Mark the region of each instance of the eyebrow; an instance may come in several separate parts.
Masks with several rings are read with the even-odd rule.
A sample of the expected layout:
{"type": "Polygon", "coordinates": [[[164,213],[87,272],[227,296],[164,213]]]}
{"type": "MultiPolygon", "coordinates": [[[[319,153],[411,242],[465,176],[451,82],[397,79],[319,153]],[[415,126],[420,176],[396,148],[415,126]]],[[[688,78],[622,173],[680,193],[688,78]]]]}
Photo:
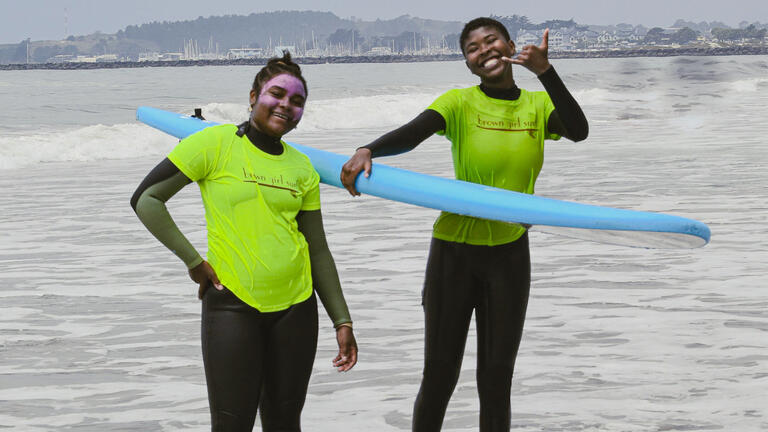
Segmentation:
{"type": "MultiPolygon", "coordinates": [[[[268,87],[265,87],[263,91],[268,91],[274,88],[277,88],[283,91],[287,92],[288,90],[280,85],[276,84],[274,84],[268,87]]],[[[294,96],[299,96],[303,98],[306,98],[306,96],[298,93],[294,96]]]]}
{"type": "MultiPolygon", "coordinates": [[[[482,38],[484,41],[488,39],[493,37],[498,38],[498,35],[497,35],[493,33],[489,33],[482,38]]],[[[475,41],[467,43],[465,48],[469,48],[469,47],[477,45],[479,43],[478,42],[473,42],[475,41]]]]}

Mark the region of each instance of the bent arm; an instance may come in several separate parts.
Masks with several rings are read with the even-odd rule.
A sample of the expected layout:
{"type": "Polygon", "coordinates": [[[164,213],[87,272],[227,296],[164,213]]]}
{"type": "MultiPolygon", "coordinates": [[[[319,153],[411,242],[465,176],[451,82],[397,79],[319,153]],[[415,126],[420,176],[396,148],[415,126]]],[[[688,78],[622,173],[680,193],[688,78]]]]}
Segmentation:
{"type": "Polygon", "coordinates": [[[363,147],[369,149],[373,158],[378,157],[395,155],[407,152],[412,150],[434,133],[445,129],[446,126],[444,118],[437,112],[428,108],[408,123],[382,136],[371,143],[363,147]]]}
{"type": "Polygon", "coordinates": [[[319,297],[335,328],[343,324],[352,322],[350,315],[342,290],[335,263],[327,244],[320,210],[300,211],[296,217],[299,229],[308,242],[313,286],[319,297]]]}
{"type": "Polygon", "coordinates": [[[548,128],[550,132],[560,135],[577,142],[586,139],[588,135],[589,129],[587,120],[581,108],[566,87],[553,67],[551,67],[538,77],[551,99],[555,109],[550,115],[548,122],[548,128]]]}
{"type": "Polygon", "coordinates": [[[146,177],[138,187],[131,199],[131,205],[139,218],[145,226],[158,240],[175,254],[191,269],[204,261],[194,247],[179,229],[173,220],[166,206],[166,202],[180,190],[191,182],[171,161],[166,158],[155,167],[146,177]]]}

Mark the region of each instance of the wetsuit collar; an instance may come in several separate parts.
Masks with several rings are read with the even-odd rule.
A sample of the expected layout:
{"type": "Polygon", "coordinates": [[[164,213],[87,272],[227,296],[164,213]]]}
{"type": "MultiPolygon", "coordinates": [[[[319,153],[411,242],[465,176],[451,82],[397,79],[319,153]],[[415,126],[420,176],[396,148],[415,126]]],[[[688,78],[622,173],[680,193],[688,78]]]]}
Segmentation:
{"type": "Polygon", "coordinates": [[[520,97],[521,89],[514,84],[509,88],[502,89],[496,88],[490,88],[481,83],[479,87],[484,94],[490,98],[506,100],[516,100],[520,97]]]}
{"type": "Polygon", "coordinates": [[[266,153],[273,155],[279,155],[283,153],[283,147],[280,138],[276,138],[261,132],[250,124],[250,122],[246,121],[238,126],[237,135],[241,137],[245,134],[250,142],[255,146],[266,153]]]}

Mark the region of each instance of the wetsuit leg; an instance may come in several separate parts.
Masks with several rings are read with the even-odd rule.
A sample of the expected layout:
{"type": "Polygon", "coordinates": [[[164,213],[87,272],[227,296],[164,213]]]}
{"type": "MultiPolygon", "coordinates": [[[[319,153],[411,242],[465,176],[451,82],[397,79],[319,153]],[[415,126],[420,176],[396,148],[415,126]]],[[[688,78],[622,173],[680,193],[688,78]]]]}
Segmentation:
{"type": "Polygon", "coordinates": [[[300,432],[300,415],[303,408],[316,351],[318,332],[318,322],[317,301],[314,294],[307,300],[293,306],[271,324],[267,337],[267,358],[264,367],[264,380],[260,411],[263,432],[300,432]]]}
{"type": "Polygon", "coordinates": [[[423,298],[425,315],[425,356],[422,383],[415,403],[413,419],[413,431],[419,432],[440,431],[447,406],[458,379],[469,325],[474,305],[473,287],[476,283],[473,279],[470,271],[463,261],[462,244],[432,239],[426,273],[423,298]]]}
{"type": "Polygon", "coordinates": [[[202,327],[202,340],[203,356],[208,392],[213,432],[252,431],[258,406],[261,386],[264,346],[262,319],[257,310],[244,303],[227,289],[219,291],[211,286],[206,292],[203,298],[202,327]]]}
{"type": "Polygon", "coordinates": [[[480,432],[509,431],[511,414],[510,405],[510,390],[515,361],[521,339],[528,300],[530,285],[530,259],[527,234],[514,242],[503,245],[484,248],[483,254],[478,254],[475,258],[483,260],[485,268],[485,279],[475,313],[476,317],[478,351],[477,380],[480,403],[480,432]]]}

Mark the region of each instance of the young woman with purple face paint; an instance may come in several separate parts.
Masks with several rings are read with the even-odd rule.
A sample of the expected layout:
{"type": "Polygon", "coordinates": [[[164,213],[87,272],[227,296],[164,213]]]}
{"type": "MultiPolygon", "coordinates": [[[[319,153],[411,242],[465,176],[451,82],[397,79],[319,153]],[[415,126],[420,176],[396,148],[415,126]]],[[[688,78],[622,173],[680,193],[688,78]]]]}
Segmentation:
{"type": "Polygon", "coordinates": [[[294,76],[287,74],[279,74],[263,84],[259,94],[254,88],[250,94],[250,103],[252,110],[250,124],[258,130],[270,136],[278,138],[295,128],[302,116],[307,95],[303,82],[294,76]]]}
{"type": "Polygon", "coordinates": [[[319,178],[307,157],[282,141],[281,137],[296,127],[302,116],[307,96],[307,86],[299,68],[286,52],[283,58],[271,60],[255,77],[250,94],[251,118],[242,124],[210,127],[181,141],[171,153],[147,175],[132,197],[131,204],[140,219],[153,235],[178,256],[187,266],[191,279],[198,284],[198,296],[202,301],[202,346],[213,431],[251,431],[258,411],[264,431],[300,431],[300,419],[315,355],[318,335],[317,293],[333,323],[339,348],[332,364],[340,371],[349,371],[357,362],[357,346],[334,262],[326,242],[320,209],[319,178]],[[203,259],[174,223],[164,203],[191,181],[198,182],[205,208],[208,237],[207,261],[203,259]]]}
{"type": "MultiPolygon", "coordinates": [[[[410,151],[435,132],[450,139],[456,177],[461,180],[532,194],[536,179],[542,166],[545,140],[565,137],[579,142],[588,136],[588,124],[583,112],[548,61],[548,29],[544,33],[541,45],[528,45],[515,57],[516,47],[503,24],[490,18],[477,18],[466,24],[460,36],[460,43],[469,71],[480,78],[480,84],[469,88],[449,90],[409,123],[358,149],[342,169],[341,180],[351,194],[356,195],[355,180],[360,173],[371,174],[371,157],[394,155],[410,151]],[[512,64],[523,66],[538,77],[547,92],[532,92],[516,87],[512,64]]],[[[480,402],[480,431],[510,431],[510,400],[511,382],[516,356],[521,339],[530,286],[530,257],[526,227],[442,212],[434,225],[422,296],[425,316],[425,345],[423,377],[414,407],[413,432],[440,431],[449,400],[458,380],[469,325],[474,313],[477,329],[477,385],[480,402]]]]}

